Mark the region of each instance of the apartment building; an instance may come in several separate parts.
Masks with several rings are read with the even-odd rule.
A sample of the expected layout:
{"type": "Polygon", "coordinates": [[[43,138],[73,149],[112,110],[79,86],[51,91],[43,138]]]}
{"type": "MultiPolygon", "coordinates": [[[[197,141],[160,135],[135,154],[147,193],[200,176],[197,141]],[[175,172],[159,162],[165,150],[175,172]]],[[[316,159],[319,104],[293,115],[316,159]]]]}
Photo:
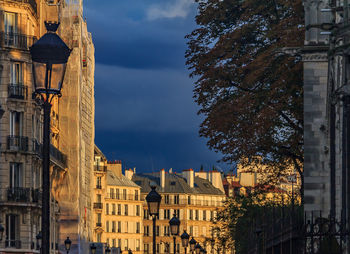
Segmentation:
{"type": "MultiPolygon", "coordinates": [[[[164,169],[159,172],[140,174],[136,174],[131,170],[126,171],[126,176],[134,181],[137,185],[141,186],[142,201],[151,190],[150,185],[155,183],[157,192],[161,194],[162,198],[160,209],[159,217],[156,228],[157,239],[156,248],[156,253],[172,253],[174,247],[173,242],[173,238],[170,234],[169,221],[175,213],[180,220],[180,236],[186,230],[189,235],[194,237],[201,245],[206,247],[206,250],[210,252],[212,248],[209,240],[213,238],[212,225],[212,220],[216,215],[217,209],[223,206],[223,202],[225,199],[225,193],[213,185],[206,177],[208,176],[216,182],[216,173],[196,176],[192,169],[186,170],[179,174],[173,173],[171,170],[166,173],[164,169]]],[[[152,238],[152,219],[149,215],[146,201],[143,201],[143,246],[144,253],[152,253],[153,249],[152,238]]],[[[176,247],[177,253],[184,253],[184,248],[182,248],[180,237],[177,237],[176,247]]]]}
{"type": "Polygon", "coordinates": [[[107,245],[113,249],[119,247],[121,251],[126,253],[130,250],[134,253],[142,253],[142,219],[143,201],[141,201],[141,188],[132,181],[122,174],[122,165],[120,161],[108,162],[102,152],[95,146],[94,182],[93,191],[93,211],[94,209],[93,224],[95,227],[93,241],[107,245]]]}
{"type": "MultiPolygon", "coordinates": [[[[0,5],[0,107],[4,112],[0,119],[0,222],[5,228],[4,238],[0,245],[0,253],[39,253],[36,236],[41,229],[41,206],[42,142],[42,111],[40,103],[32,97],[33,89],[31,56],[30,58],[29,48],[40,36],[43,25],[40,14],[44,9],[41,1],[30,0],[24,1],[15,1],[1,0],[0,5]]],[[[52,133],[51,160],[51,174],[54,179],[66,171],[67,163],[67,157],[59,150],[55,135],[58,129],[58,123],[56,119],[57,107],[53,107],[51,116],[53,120],[51,124],[52,133]]],[[[51,244],[52,254],[58,251],[58,227],[59,206],[53,195],[51,201],[51,244]]]]}

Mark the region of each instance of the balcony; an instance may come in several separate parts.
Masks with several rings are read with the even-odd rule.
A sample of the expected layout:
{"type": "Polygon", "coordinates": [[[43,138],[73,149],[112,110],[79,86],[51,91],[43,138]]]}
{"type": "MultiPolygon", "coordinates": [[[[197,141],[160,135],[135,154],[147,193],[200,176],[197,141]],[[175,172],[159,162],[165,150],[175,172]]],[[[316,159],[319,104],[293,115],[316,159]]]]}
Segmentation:
{"type": "Polygon", "coordinates": [[[107,172],[107,166],[103,165],[94,165],[94,171],[101,172],[107,172]]]}
{"type": "Polygon", "coordinates": [[[18,151],[27,152],[28,150],[28,137],[19,136],[15,136],[9,135],[7,139],[7,149],[11,151],[18,151]]]}
{"type": "Polygon", "coordinates": [[[102,223],[101,222],[97,222],[96,225],[96,227],[102,227],[102,223]]]}
{"type": "Polygon", "coordinates": [[[111,192],[109,193],[107,193],[107,198],[111,199],[124,200],[128,200],[133,201],[133,200],[137,201],[140,200],[139,197],[140,199],[139,195],[130,194],[124,195],[120,195],[122,194],[117,195],[117,193],[111,192]]]}
{"type": "Polygon", "coordinates": [[[13,188],[8,188],[7,191],[7,201],[18,202],[30,202],[30,188],[15,187],[13,188]]]}
{"type": "Polygon", "coordinates": [[[27,86],[25,86],[21,84],[10,84],[8,87],[8,97],[11,98],[25,100],[23,99],[27,98],[27,86]]]}
{"type": "Polygon", "coordinates": [[[4,48],[13,48],[25,50],[29,50],[29,47],[33,45],[36,41],[37,40],[35,36],[30,36],[22,34],[0,32],[0,46],[4,48]]]}
{"type": "Polygon", "coordinates": [[[102,189],[102,185],[96,185],[96,189],[102,189]]]}
{"type": "Polygon", "coordinates": [[[20,240],[5,240],[5,248],[12,248],[21,249],[21,245],[22,245],[20,240]]]}
{"type": "MultiPolygon", "coordinates": [[[[50,144],[50,161],[64,168],[67,166],[67,156],[57,149],[57,148],[50,144]]],[[[35,154],[41,158],[42,156],[42,144],[38,141],[35,139],[33,139],[32,142],[31,152],[35,154]]]]}
{"type": "Polygon", "coordinates": [[[93,205],[94,210],[95,209],[102,209],[103,208],[103,204],[99,202],[95,203],[93,205]]]}
{"type": "Polygon", "coordinates": [[[42,192],[38,189],[32,189],[32,202],[35,203],[41,203],[42,199],[42,192]]]}

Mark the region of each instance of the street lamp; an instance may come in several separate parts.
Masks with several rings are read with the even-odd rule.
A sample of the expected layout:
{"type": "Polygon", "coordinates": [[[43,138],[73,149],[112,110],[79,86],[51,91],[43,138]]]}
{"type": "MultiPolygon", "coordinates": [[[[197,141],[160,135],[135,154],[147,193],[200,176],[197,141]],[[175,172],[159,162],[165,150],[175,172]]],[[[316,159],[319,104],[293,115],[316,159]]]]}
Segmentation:
{"type": "Polygon", "coordinates": [[[34,93],[39,96],[40,96],[43,103],[44,117],[43,140],[43,155],[42,165],[43,169],[42,180],[42,189],[43,193],[42,198],[42,254],[50,254],[50,169],[50,120],[51,102],[55,95],[60,96],[67,62],[71,51],[59,36],[55,33],[60,23],[51,23],[45,22],[47,33],[42,36],[37,42],[30,47],[30,53],[32,58],[32,62],[34,86],[34,93]]]}
{"type": "Polygon", "coordinates": [[[0,224],[0,243],[2,240],[4,231],[4,227],[0,224]]]}
{"type": "Polygon", "coordinates": [[[36,236],[37,244],[37,250],[40,250],[41,249],[42,239],[42,234],[40,230],[39,232],[36,236]]]}
{"type": "Polygon", "coordinates": [[[161,196],[155,189],[156,189],[156,186],[154,185],[152,186],[151,187],[152,190],[151,190],[146,197],[146,202],[147,200],[149,214],[152,216],[153,224],[153,254],[156,254],[156,219],[159,214],[159,209],[162,197],[161,196]]]}
{"type": "Polygon", "coordinates": [[[176,214],[174,214],[172,219],[169,221],[171,234],[173,235],[174,245],[174,254],[176,253],[176,237],[179,233],[180,220],[176,217],[176,214]]]}
{"type": "Polygon", "coordinates": [[[190,251],[193,253],[195,251],[196,243],[197,243],[195,239],[194,240],[193,236],[189,243],[190,245],[190,251]]]}
{"type": "Polygon", "coordinates": [[[197,243],[195,247],[195,250],[196,254],[200,254],[201,247],[199,243],[197,243]]]}
{"type": "Polygon", "coordinates": [[[67,254],[69,253],[71,246],[72,243],[70,239],[69,238],[68,236],[67,239],[64,241],[65,247],[67,254]]]}
{"type": "Polygon", "coordinates": [[[91,251],[91,254],[95,254],[96,252],[96,246],[93,242],[90,247],[91,251]]]}
{"type": "Polygon", "coordinates": [[[186,254],[188,245],[189,244],[189,240],[190,236],[189,235],[186,231],[185,229],[184,232],[181,236],[182,243],[182,247],[183,246],[185,250],[185,254],[186,254]]]}

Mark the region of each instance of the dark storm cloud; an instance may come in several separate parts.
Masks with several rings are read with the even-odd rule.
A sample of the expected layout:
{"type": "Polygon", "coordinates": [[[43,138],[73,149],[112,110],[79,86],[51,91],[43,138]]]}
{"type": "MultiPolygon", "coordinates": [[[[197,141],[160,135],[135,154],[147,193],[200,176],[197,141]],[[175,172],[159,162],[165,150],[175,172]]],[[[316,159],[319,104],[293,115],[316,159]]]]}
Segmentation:
{"type": "Polygon", "coordinates": [[[92,34],[95,46],[96,68],[95,73],[96,143],[109,159],[121,159],[126,167],[137,167],[139,171],[148,171],[171,167],[179,171],[189,167],[197,168],[202,164],[207,168],[211,168],[220,157],[206,147],[204,138],[198,138],[198,130],[201,120],[196,114],[198,109],[192,99],[193,80],[189,79],[185,64],[184,53],[186,49],[186,43],[184,36],[192,31],[194,27],[195,6],[192,0],[135,0],[131,1],[123,0],[106,0],[100,1],[84,0],[84,12],[87,18],[88,29],[92,34]]]}

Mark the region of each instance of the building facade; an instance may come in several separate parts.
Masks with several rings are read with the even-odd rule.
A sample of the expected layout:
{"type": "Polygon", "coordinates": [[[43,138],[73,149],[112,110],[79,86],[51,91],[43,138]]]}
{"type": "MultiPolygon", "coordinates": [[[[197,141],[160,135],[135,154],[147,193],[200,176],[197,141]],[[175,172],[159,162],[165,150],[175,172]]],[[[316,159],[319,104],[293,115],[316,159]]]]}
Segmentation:
{"type": "Polygon", "coordinates": [[[0,222],[5,228],[4,240],[0,244],[0,253],[18,252],[39,253],[36,237],[41,228],[42,130],[43,119],[41,104],[33,95],[32,67],[29,47],[46,32],[44,21],[60,22],[58,33],[72,50],[67,69],[62,92],[63,98],[54,98],[51,113],[51,146],[50,150],[51,160],[51,228],[50,232],[52,253],[65,250],[63,243],[68,235],[73,241],[71,253],[83,252],[89,249],[89,242],[92,238],[90,187],[93,171],[94,127],[94,49],[91,36],[83,19],[82,8],[82,1],[32,0],[21,1],[1,0],[0,5],[0,111],[5,111],[0,117],[0,222]]]}
{"type": "MultiPolygon", "coordinates": [[[[203,172],[199,176],[195,176],[195,172],[191,169],[185,170],[180,174],[166,172],[164,169],[159,172],[154,173],[136,174],[130,169],[125,175],[133,180],[137,185],[141,186],[141,190],[142,200],[145,200],[145,196],[151,191],[150,184],[155,184],[157,192],[161,194],[162,198],[159,215],[156,228],[157,239],[156,248],[156,253],[173,253],[173,238],[170,232],[169,221],[175,213],[180,220],[180,235],[186,230],[189,235],[195,238],[209,253],[219,246],[212,246],[210,241],[214,236],[212,230],[212,220],[216,215],[217,209],[223,206],[223,202],[225,198],[224,192],[214,186],[207,178],[208,172],[203,172]]],[[[152,218],[149,215],[146,200],[143,204],[143,249],[144,253],[152,253],[153,249],[152,238],[153,230],[152,218]]],[[[178,253],[184,253],[184,249],[181,244],[180,236],[176,238],[176,249],[178,253]]]]}
{"type": "Polygon", "coordinates": [[[126,253],[130,250],[134,253],[141,253],[143,244],[142,225],[142,220],[143,202],[141,199],[141,188],[128,178],[122,174],[122,165],[120,161],[108,162],[105,157],[99,149],[95,146],[94,184],[93,189],[93,207],[94,213],[93,218],[94,232],[93,241],[99,243],[104,243],[112,248],[120,248],[121,251],[126,253]]]}

